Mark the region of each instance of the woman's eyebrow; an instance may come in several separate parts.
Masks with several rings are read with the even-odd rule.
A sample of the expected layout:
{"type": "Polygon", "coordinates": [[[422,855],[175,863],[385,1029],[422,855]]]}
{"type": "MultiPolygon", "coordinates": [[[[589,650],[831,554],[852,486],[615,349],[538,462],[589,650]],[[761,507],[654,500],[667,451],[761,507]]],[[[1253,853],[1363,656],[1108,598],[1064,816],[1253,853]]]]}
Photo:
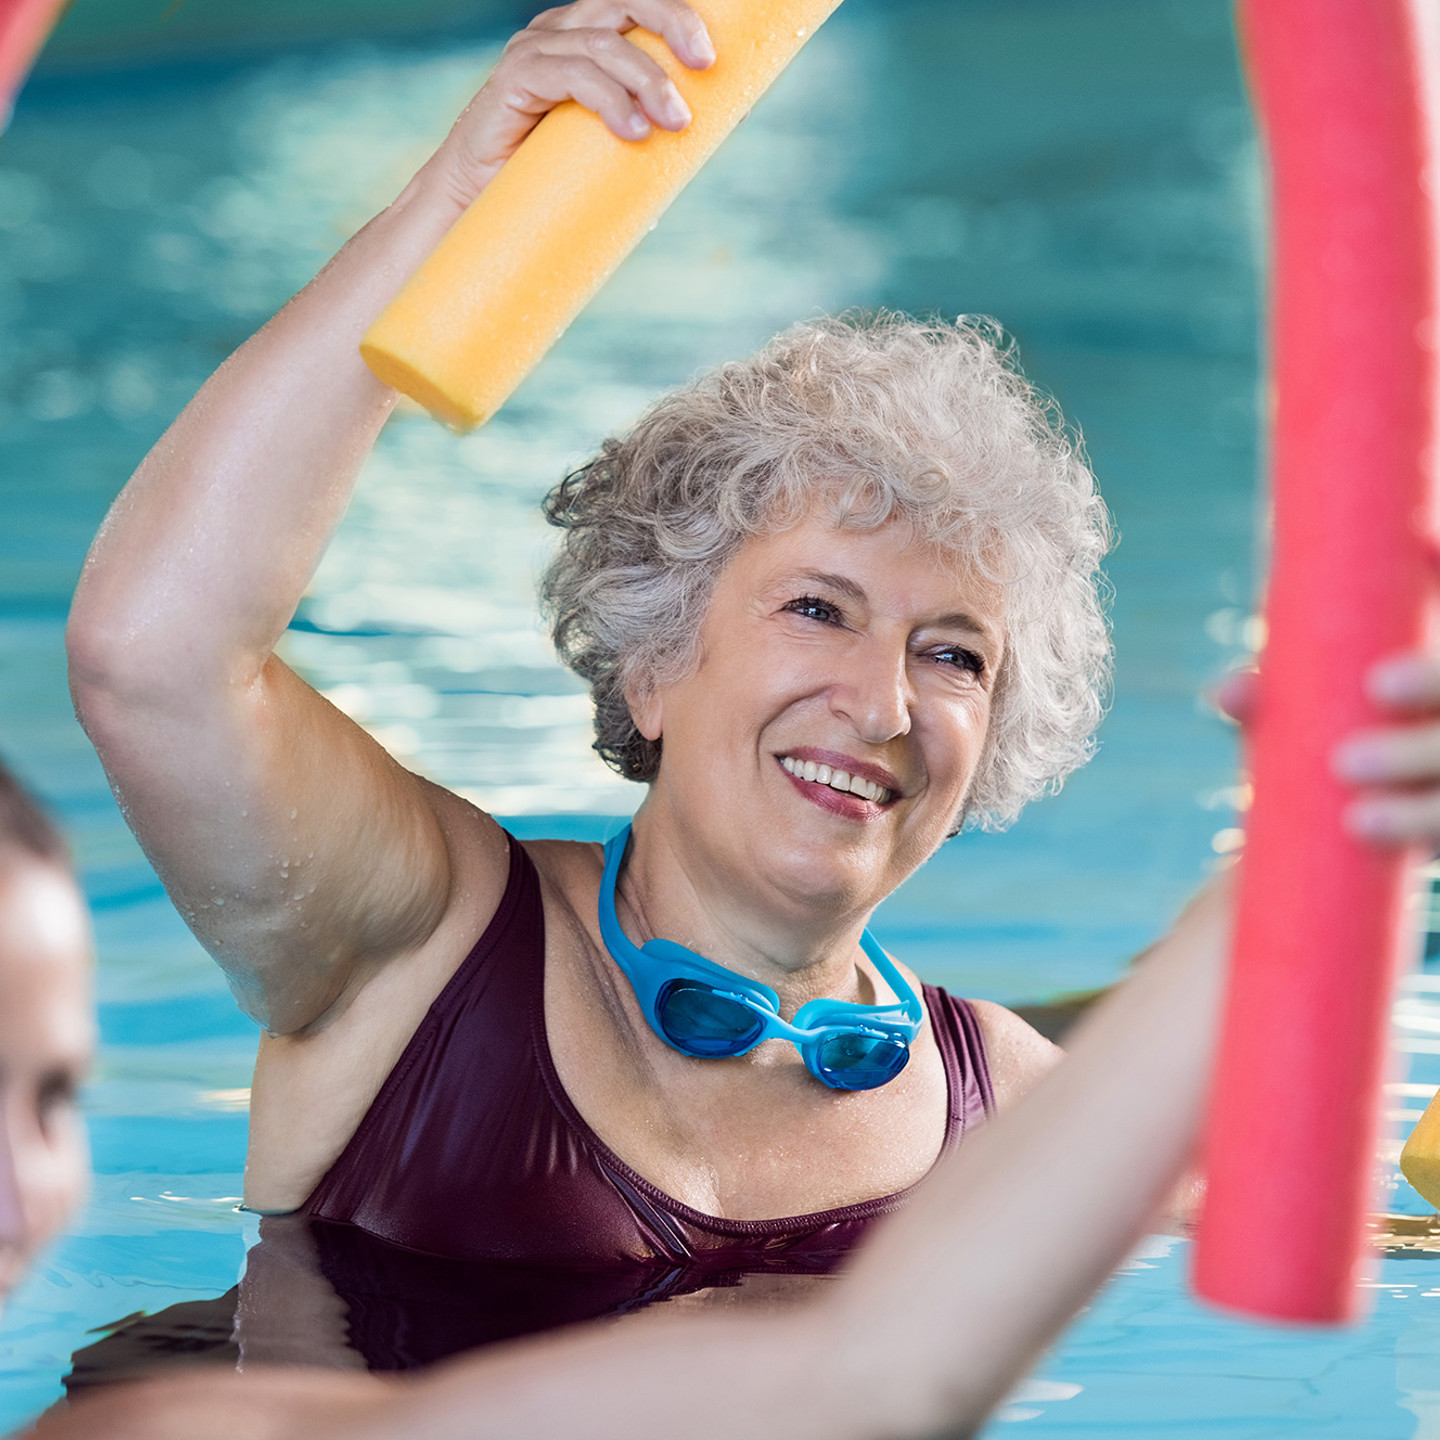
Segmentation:
{"type": "Polygon", "coordinates": [[[993,643],[998,643],[1000,633],[993,624],[965,612],[954,612],[938,616],[927,622],[924,628],[965,630],[993,643]]]}
{"type": "Polygon", "coordinates": [[[794,580],[813,584],[857,603],[865,603],[868,599],[867,591],[854,580],[841,575],[806,568],[793,573],[794,580]]]}

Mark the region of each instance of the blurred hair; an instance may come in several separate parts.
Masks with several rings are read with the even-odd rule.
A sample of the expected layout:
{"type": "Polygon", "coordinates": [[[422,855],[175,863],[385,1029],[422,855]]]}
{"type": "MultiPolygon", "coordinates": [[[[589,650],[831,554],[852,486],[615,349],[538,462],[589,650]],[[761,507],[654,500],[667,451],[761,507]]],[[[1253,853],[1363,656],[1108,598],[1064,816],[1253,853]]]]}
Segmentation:
{"type": "Polygon", "coordinates": [[[986,747],[957,823],[1000,829],[1033,797],[1058,785],[1091,754],[1109,678],[1110,650],[1100,563],[1110,543],[1109,519],[1081,450],[1055,408],[1026,381],[998,324],[965,316],[953,324],[883,314],[805,322],[784,332],[747,361],[728,364],[657,401],[626,435],[606,440],[597,456],[561,482],[546,500],[546,518],[566,532],[542,583],[542,599],[560,657],[592,686],[598,751],[622,776],[648,782],[658,773],[661,748],[636,730],[625,696],[683,676],[694,662],[701,624],[719,573],[748,538],[790,527],[822,505],[840,527],[871,530],[896,517],[969,569],[1003,586],[1006,640],[986,747]]]}
{"type": "Polygon", "coordinates": [[[18,850],[31,856],[69,869],[71,865],[69,850],[59,831],[39,806],[21,787],[4,763],[0,760],[0,859],[8,851],[18,850]]]}

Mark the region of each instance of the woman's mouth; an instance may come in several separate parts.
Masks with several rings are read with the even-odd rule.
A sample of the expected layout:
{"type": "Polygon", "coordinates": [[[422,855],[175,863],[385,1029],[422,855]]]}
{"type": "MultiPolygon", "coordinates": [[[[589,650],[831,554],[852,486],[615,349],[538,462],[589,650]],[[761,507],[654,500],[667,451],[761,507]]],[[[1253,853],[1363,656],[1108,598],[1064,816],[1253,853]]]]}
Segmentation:
{"type": "Polygon", "coordinates": [[[784,770],[795,779],[811,785],[822,786],[840,795],[849,795],[882,807],[895,797],[895,792],[872,780],[832,765],[786,755],[780,757],[779,762],[784,770]]]}

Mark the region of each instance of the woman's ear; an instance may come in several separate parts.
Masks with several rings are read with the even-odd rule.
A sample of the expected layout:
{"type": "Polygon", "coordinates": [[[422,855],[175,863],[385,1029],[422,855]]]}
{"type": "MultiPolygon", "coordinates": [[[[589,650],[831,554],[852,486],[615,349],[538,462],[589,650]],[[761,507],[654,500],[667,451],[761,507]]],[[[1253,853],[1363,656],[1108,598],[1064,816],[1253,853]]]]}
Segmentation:
{"type": "Polygon", "coordinates": [[[636,728],[645,739],[652,742],[660,741],[663,733],[663,703],[660,689],[648,680],[642,680],[627,685],[624,692],[626,703],[636,728]]]}

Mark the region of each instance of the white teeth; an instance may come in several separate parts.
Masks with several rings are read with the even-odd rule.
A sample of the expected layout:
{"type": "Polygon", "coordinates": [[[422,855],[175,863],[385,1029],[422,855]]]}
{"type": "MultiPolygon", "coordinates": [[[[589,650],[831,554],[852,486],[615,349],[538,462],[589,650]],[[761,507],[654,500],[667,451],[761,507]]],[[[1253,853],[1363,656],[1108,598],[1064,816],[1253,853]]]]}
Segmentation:
{"type": "Polygon", "coordinates": [[[859,776],[853,776],[842,770],[832,770],[829,766],[810,761],[801,761],[785,755],[781,760],[782,767],[792,775],[812,783],[825,785],[842,793],[851,793],[874,803],[884,803],[892,798],[892,792],[876,783],[859,776]]]}

